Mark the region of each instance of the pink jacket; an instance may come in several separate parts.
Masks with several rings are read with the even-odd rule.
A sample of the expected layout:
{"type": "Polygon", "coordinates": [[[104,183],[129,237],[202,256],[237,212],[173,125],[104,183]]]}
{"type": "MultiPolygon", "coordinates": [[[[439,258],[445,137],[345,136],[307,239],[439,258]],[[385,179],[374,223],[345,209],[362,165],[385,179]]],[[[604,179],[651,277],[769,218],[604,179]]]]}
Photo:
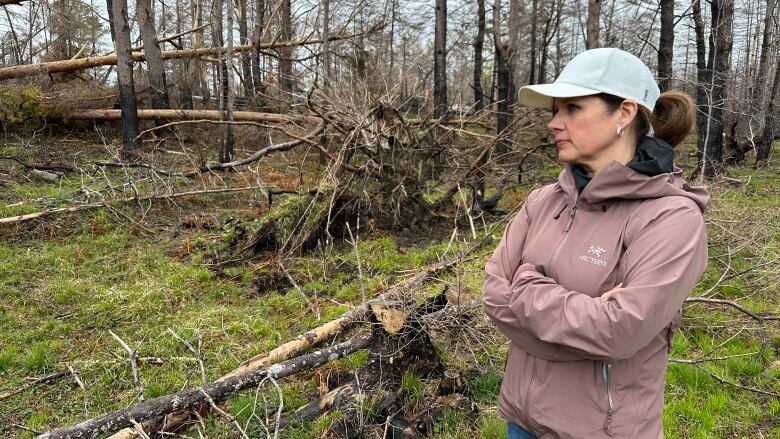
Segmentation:
{"type": "Polygon", "coordinates": [[[703,273],[707,262],[707,246],[703,213],[709,197],[703,188],[688,186],[677,171],[648,177],[614,161],[598,173],[579,195],[568,167],[554,184],[532,191],[519,214],[511,222],[486,267],[483,297],[484,310],[511,342],[498,404],[498,414],[542,438],[607,438],[662,439],[662,417],[665,374],[672,334],[679,321],[682,303],[703,273]],[[624,286],[607,302],[599,296],[621,282],[624,286]]]}

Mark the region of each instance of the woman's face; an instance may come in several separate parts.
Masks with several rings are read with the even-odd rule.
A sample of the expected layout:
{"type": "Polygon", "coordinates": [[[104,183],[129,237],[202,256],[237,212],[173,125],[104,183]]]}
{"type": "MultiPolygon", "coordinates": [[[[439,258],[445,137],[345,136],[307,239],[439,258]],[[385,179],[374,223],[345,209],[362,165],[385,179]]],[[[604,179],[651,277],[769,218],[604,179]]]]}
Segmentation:
{"type": "Polygon", "coordinates": [[[548,124],[548,129],[555,134],[559,160],[566,163],[581,165],[587,170],[594,173],[609,161],[620,159],[621,148],[617,148],[622,138],[617,134],[617,130],[623,120],[620,109],[612,112],[600,98],[593,96],[555,99],[553,107],[553,117],[548,124]]]}

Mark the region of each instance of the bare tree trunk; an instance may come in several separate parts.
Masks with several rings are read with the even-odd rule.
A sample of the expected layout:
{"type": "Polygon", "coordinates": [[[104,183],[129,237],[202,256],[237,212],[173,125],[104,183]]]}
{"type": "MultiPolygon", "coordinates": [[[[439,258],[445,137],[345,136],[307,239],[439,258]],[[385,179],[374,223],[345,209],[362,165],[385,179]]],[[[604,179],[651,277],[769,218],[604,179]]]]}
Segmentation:
{"type": "MultiPolygon", "coordinates": [[[[322,48],[322,54],[323,76],[324,74],[323,82],[326,94],[328,92],[331,76],[330,45],[328,39],[330,31],[330,0],[321,0],[321,5],[322,11],[321,15],[322,21],[322,37],[324,41],[322,48]]],[[[392,57],[392,34],[391,37],[391,45],[390,52],[392,57]]],[[[392,70],[392,59],[390,65],[392,70]]]]}
{"type": "MultiPolygon", "coordinates": [[[[193,93],[192,89],[193,83],[193,78],[190,74],[190,65],[195,62],[195,59],[181,59],[178,63],[178,70],[177,74],[178,78],[179,104],[180,108],[187,109],[193,109],[193,93]]],[[[176,28],[178,34],[182,29],[182,17],[183,13],[182,0],[176,0],[176,28]]],[[[177,43],[179,48],[184,48],[184,43],[183,37],[179,37],[177,43]]]]}
{"type": "Polygon", "coordinates": [[[157,34],[154,22],[154,9],[153,11],[151,0],[137,0],[137,13],[141,36],[143,40],[149,79],[151,90],[152,108],[163,109],[170,108],[170,106],[165,75],[165,66],[157,38],[157,34]]]}
{"type": "Polygon", "coordinates": [[[434,88],[433,93],[435,109],[434,113],[437,118],[443,117],[446,113],[448,107],[446,61],[446,53],[447,49],[446,44],[447,22],[447,0],[436,0],[435,14],[434,71],[434,88]]]}
{"type": "Polygon", "coordinates": [[[671,88],[673,49],[674,43],[674,0],[660,0],[661,22],[660,37],[658,55],[658,73],[659,87],[662,92],[671,88]]]}
{"type": "Polygon", "coordinates": [[[706,137],[707,125],[707,115],[709,114],[708,95],[708,85],[711,73],[706,64],[706,49],[705,30],[704,23],[701,12],[701,0],[694,0],[692,4],[692,11],[694,23],[696,46],[696,65],[697,77],[696,96],[697,116],[696,120],[697,142],[697,153],[698,161],[701,162],[702,160],[706,137]]]}
{"type": "MultiPolygon", "coordinates": [[[[511,45],[501,37],[501,22],[500,18],[501,4],[501,0],[495,0],[494,4],[493,21],[493,36],[495,48],[496,79],[497,97],[496,128],[499,137],[506,128],[512,116],[510,108],[512,97],[512,73],[510,67],[509,60],[511,52],[511,45]]],[[[498,156],[502,156],[508,152],[509,148],[507,139],[503,137],[496,144],[495,151],[498,156]]]]}
{"type": "Polygon", "coordinates": [[[601,0],[588,0],[587,20],[586,25],[587,33],[586,48],[590,49],[599,47],[599,29],[601,10],[601,0]]]}
{"type": "Polygon", "coordinates": [[[485,0],[477,0],[477,34],[474,43],[474,61],[473,84],[475,103],[475,110],[480,112],[484,107],[484,94],[482,85],[483,59],[483,50],[486,24],[485,19],[485,0]]]}
{"type": "Polygon", "coordinates": [[[772,149],[772,145],[777,138],[775,127],[778,118],[777,114],[780,109],[777,104],[780,93],[780,63],[776,63],[774,78],[768,105],[765,114],[763,131],[757,143],[756,162],[756,167],[762,167],[767,165],[772,149]]]}
{"type": "Polygon", "coordinates": [[[233,65],[234,58],[233,49],[234,5],[233,0],[227,0],[227,49],[224,73],[226,78],[225,82],[227,86],[225,111],[228,124],[225,126],[226,130],[226,138],[224,154],[220,163],[229,163],[233,161],[235,137],[232,123],[233,119],[233,111],[235,100],[234,70],[233,65]]]}
{"type": "MultiPolygon", "coordinates": [[[[210,88],[205,74],[205,70],[203,62],[199,57],[194,57],[189,65],[190,71],[190,77],[202,98],[202,103],[204,108],[209,108],[211,99],[210,88]]],[[[192,28],[199,29],[193,35],[193,49],[199,49],[203,46],[204,40],[204,29],[201,29],[203,22],[203,0],[191,0],[192,18],[192,28]]]]}
{"type": "Polygon", "coordinates": [[[259,50],[264,28],[265,0],[255,0],[253,23],[251,58],[252,81],[254,88],[254,94],[255,100],[254,105],[258,108],[263,108],[264,104],[265,87],[262,74],[260,52],[259,50]]]}
{"type": "Polygon", "coordinates": [[[712,24],[710,39],[710,57],[707,64],[711,69],[711,76],[709,86],[710,103],[707,134],[699,170],[708,176],[718,172],[723,162],[723,149],[724,119],[727,96],[727,79],[731,66],[731,55],[733,44],[733,27],[734,5],[733,0],[713,0],[711,4],[712,24]]]}
{"type": "Polygon", "coordinates": [[[117,77],[120,99],[120,105],[122,117],[123,137],[123,150],[128,152],[141,146],[137,139],[139,128],[137,116],[137,107],[133,76],[133,62],[131,52],[130,29],[127,10],[127,0],[113,0],[109,12],[113,17],[116,32],[114,36],[117,58],[117,77]]]}
{"type": "MultiPolygon", "coordinates": [[[[760,90],[773,90],[769,93],[759,93],[757,106],[759,115],[763,115],[764,122],[761,134],[756,145],[757,150],[756,163],[765,162],[768,158],[774,136],[772,135],[773,121],[770,115],[773,115],[775,93],[777,93],[778,84],[778,80],[777,65],[773,83],[769,82],[771,67],[769,60],[773,49],[772,44],[774,25],[773,20],[775,17],[774,11],[776,7],[776,0],[767,0],[766,14],[764,18],[764,27],[762,39],[760,58],[757,77],[757,85],[760,90]]],[[[754,99],[754,93],[751,92],[751,100],[754,99]]]]}
{"type": "Polygon", "coordinates": [[[532,14],[531,18],[532,22],[531,29],[530,53],[529,80],[528,79],[529,84],[536,84],[537,82],[536,78],[537,62],[537,40],[538,4],[539,0],[532,0],[532,14]]]}
{"type": "MultiPolygon", "coordinates": [[[[280,51],[281,56],[279,60],[279,82],[282,92],[286,94],[291,94],[293,90],[293,49],[284,49],[280,51]]],[[[280,22],[281,40],[288,40],[292,38],[292,21],[291,0],[281,0],[281,15],[280,22]]],[[[290,96],[284,96],[286,100],[290,96]]]]}
{"type": "MultiPolygon", "coordinates": [[[[241,61],[242,81],[245,97],[249,99],[253,96],[254,92],[250,62],[250,58],[248,52],[241,52],[241,61]]],[[[248,30],[247,15],[247,7],[246,0],[235,0],[238,6],[238,26],[241,45],[250,45],[248,30]]]]}
{"type": "Polygon", "coordinates": [[[550,14],[546,21],[543,34],[541,58],[538,69],[537,81],[540,83],[546,83],[546,70],[549,48],[553,40],[559,32],[560,26],[561,11],[563,6],[563,0],[558,0],[550,3],[550,14]],[[552,32],[549,30],[554,19],[554,24],[552,27],[552,32]]]}

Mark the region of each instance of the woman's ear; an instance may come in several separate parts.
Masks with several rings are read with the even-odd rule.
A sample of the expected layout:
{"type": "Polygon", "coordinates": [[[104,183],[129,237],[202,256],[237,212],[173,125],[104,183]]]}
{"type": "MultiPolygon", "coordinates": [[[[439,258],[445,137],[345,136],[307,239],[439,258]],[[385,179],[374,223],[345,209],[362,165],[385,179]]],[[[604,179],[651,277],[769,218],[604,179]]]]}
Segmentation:
{"type": "Polygon", "coordinates": [[[637,115],[638,111],[638,105],[636,102],[629,100],[624,100],[618,110],[619,124],[624,127],[630,125],[637,115]]]}

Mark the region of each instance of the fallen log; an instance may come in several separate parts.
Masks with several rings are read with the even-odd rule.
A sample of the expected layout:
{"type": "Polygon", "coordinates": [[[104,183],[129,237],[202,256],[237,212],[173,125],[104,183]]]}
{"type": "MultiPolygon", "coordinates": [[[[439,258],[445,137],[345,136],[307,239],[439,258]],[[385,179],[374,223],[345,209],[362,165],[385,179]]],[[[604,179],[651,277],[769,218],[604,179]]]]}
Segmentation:
{"type": "Polygon", "coordinates": [[[49,431],[38,436],[38,439],[83,439],[103,436],[126,427],[130,427],[156,416],[196,408],[210,400],[219,402],[236,392],[259,385],[262,380],[268,378],[278,379],[292,375],[301,371],[317,367],[369,346],[370,337],[365,335],[353,338],[330,348],[317,351],[279,363],[233,376],[217,382],[152,399],[94,418],[87,420],[75,425],[49,431]]]}
{"type": "Polygon", "coordinates": [[[346,405],[354,401],[355,397],[359,390],[357,382],[353,381],[349,383],[336,388],[326,393],[319,398],[295,410],[292,414],[288,415],[281,419],[279,424],[280,428],[285,428],[290,422],[300,422],[309,421],[317,418],[329,411],[346,405]]]}
{"type": "MultiPolygon", "coordinates": [[[[272,364],[299,353],[337,335],[342,332],[365,320],[377,304],[387,306],[405,296],[413,289],[421,285],[430,278],[437,275],[459,263],[479,247],[491,241],[492,231],[510,217],[507,215],[492,228],[485,237],[472,243],[469,247],[446,259],[435,263],[411,277],[395,285],[381,295],[361,305],[347,311],[337,318],[311,330],[276,348],[264,355],[259,355],[243,362],[239,367],[218,380],[218,382],[239,374],[272,364]]],[[[169,416],[165,423],[164,431],[171,431],[180,427],[189,421],[191,415],[188,411],[173,416],[169,416]]],[[[126,428],[113,435],[108,439],[134,439],[140,436],[131,428],[126,428]]],[[[144,427],[160,425],[162,420],[158,417],[144,427]]]]}
{"type": "MultiPolygon", "coordinates": [[[[189,110],[167,109],[138,109],[137,114],[138,118],[144,120],[163,119],[175,121],[186,120],[220,120],[225,117],[223,112],[216,110],[189,110]]],[[[310,124],[320,122],[320,118],[311,116],[294,116],[282,114],[245,111],[237,111],[233,113],[233,121],[281,123],[289,123],[310,124]]],[[[76,120],[119,120],[121,116],[121,109],[77,109],[62,113],[57,113],[51,116],[59,119],[76,120]]]]}
{"type": "MultiPolygon", "coordinates": [[[[5,224],[13,224],[63,213],[67,213],[98,208],[103,208],[108,206],[108,202],[100,202],[67,207],[55,208],[33,213],[2,218],[0,218],[0,225],[5,224]]],[[[160,195],[138,197],[134,197],[118,200],[111,200],[125,203],[132,202],[171,199],[186,196],[220,193],[237,192],[256,190],[261,190],[264,188],[252,186],[253,187],[215,189],[209,190],[191,191],[160,195]]]]}
{"type": "MultiPolygon", "coordinates": [[[[40,74],[60,73],[80,70],[107,65],[117,65],[117,54],[102,56],[29,64],[0,68],[0,80],[23,77],[40,74]]],[[[192,49],[169,51],[162,51],[163,60],[195,57],[224,54],[228,50],[224,48],[199,48],[192,49]]],[[[260,50],[269,50],[324,43],[325,39],[305,39],[303,40],[282,41],[260,44],[260,50]]],[[[373,31],[376,27],[362,33],[349,35],[334,35],[329,37],[327,41],[336,41],[348,39],[373,31]]],[[[146,61],[145,53],[141,52],[132,52],[133,62],[146,61]]],[[[233,52],[248,52],[252,50],[252,45],[240,45],[233,48],[233,52]]]]}

